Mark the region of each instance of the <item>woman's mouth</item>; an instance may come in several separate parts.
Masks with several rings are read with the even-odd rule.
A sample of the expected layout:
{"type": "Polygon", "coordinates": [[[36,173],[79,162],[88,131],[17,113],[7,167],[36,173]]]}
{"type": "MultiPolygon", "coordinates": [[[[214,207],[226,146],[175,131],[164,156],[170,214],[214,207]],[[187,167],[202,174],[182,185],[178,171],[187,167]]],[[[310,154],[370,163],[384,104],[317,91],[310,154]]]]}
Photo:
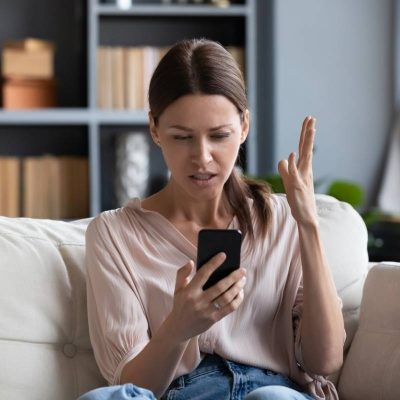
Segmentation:
{"type": "Polygon", "coordinates": [[[210,184],[212,182],[216,175],[214,174],[202,173],[200,174],[195,174],[190,176],[190,179],[196,184],[202,186],[206,186],[210,184]]]}

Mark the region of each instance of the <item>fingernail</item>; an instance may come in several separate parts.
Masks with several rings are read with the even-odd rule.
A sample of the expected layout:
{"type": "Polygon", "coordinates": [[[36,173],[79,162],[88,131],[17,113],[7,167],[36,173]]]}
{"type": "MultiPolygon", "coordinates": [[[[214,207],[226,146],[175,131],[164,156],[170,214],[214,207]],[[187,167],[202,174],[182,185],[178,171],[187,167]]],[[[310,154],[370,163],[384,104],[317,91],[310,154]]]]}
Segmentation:
{"type": "Polygon", "coordinates": [[[246,283],[247,279],[245,276],[243,277],[242,277],[240,281],[241,285],[244,285],[246,283]]]}

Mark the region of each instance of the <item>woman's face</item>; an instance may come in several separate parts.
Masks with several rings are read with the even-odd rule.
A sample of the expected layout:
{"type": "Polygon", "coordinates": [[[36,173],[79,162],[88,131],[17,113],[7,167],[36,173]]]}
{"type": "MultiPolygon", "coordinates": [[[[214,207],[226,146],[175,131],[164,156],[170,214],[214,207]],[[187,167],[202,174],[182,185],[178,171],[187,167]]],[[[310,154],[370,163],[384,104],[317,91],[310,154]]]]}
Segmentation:
{"type": "Polygon", "coordinates": [[[178,99],[167,107],[158,119],[158,123],[156,127],[150,113],[150,129],[154,142],[160,145],[166,163],[171,173],[171,184],[176,185],[188,195],[198,200],[214,198],[220,194],[226,181],[230,175],[236,161],[240,145],[244,142],[248,134],[249,120],[248,110],[244,114],[242,123],[238,110],[232,102],[222,95],[187,95],[178,99]]]}

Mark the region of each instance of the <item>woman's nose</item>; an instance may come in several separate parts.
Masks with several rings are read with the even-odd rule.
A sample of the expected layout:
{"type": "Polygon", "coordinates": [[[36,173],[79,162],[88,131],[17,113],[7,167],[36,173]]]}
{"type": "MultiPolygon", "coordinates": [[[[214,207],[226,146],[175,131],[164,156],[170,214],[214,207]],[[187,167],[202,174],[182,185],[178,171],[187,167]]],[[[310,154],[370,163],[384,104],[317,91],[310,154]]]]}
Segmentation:
{"type": "Polygon", "coordinates": [[[207,141],[203,140],[194,144],[193,155],[192,153],[192,158],[195,163],[200,166],[206,165],[212,161],[212,154],[211,147],[207,141]]]}

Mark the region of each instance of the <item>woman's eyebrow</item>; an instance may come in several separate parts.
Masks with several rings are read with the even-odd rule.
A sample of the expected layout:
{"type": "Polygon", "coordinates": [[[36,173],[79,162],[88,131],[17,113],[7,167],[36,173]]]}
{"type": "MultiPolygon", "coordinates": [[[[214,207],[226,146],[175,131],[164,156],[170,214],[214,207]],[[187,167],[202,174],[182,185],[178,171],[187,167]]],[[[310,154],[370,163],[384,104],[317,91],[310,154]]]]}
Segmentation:
{"type": "Polygon", "coordinates": [[[169,126],[168,129],[172,128],[181,130],[190,132],[194,131],[192,129],[179,125],[171,125],[173,126],[169,126]]]}
{"type": "MultiPolygon", "coordinates": [[[[193,132],[193,129],[186,127],[185,127],[181,125],[171,125],[173,126],[169,126],[168,129],[172,128],[181,130],[189,132],[193,132]]],[[[232,127],[232,124],[226,124],[218,126],[209,129],[209,131],[214,131],[227,127],[232,127]]]]}
{"type": "Polygon", "coordinates": [[[224,128],[228,127],[232,127],[232,124],[223,124],[225,125],[221,125],[213,128],[210,128],[210,131],[214,131],[224,128]]]}

